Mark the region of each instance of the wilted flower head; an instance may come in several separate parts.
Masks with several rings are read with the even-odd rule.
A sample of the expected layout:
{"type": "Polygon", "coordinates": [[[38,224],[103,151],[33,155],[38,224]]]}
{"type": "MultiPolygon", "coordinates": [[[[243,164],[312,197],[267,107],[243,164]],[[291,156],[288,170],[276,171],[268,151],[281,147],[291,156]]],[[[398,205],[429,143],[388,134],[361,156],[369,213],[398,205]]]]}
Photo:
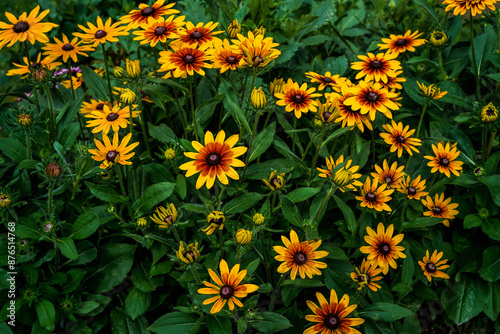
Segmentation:
{"type": "Polygon", "coordinates": [[[155,211],[157,213],[149,217],[151,219],[157,224],[159,228],[164,229],[168,228],[171,226],[176,222],[177,218],[177,211],[173,203],[172,203],[166,208],[162,206],[158,207],[155,211]]]}
{"type": "Polygon", "coordinates": [[[43,228],[44,232],[49,233],[51,230],[52,232],[53,226],[52,222],[46,222],[43,226],[43,228]]]}
{"type": "Polygon", "coordinates": [[[240,35],[241,31],[241,25],[239,24],[237,19],[235,19],[229,26],[227,30],[227,35],[228,33],[229,38],[236,38],[239,33],[240,35]]]}
{"type": "Polygon", "coordinates": [[[60,166],[56,163],[49,163],[46,168],[46,175],[51,178],[58,178],[62,170],[60,166]]]}
{"type": "Polygon", "coordinates": [[[265,93],[263,92],[262,87],[259,87],[259,89],[254,88],[252,91],[251,95],[251,99],[252,105],[254,108],[260,109],[265,107],[267,102],[266,99],[265,93]]]}
{"type": "Polygon", "coordinates": [[[207,217],[207,221],[209,224],[206,228],[201,231],[205,232],[208,235],[212,234],[216,229],[222,230],[224,228],[225,216],[223,212],[219,211],[212,211],[207,217]]]}
{"type": "Polygon", "coordinates": [[[10,206],[12,202],[12,200],[10,196],[4,193],[0,193],[0,208],[6,208],[10,206]]]}
{"type": "Polygon", "coordinates": [[[18,123],[20,125],[24,127],[27,127],[31,125],[33,121],[33,116],[29,114],[23,114],[25,113],[21,114],[17,117],[18,123]]]}
{"type": "Polygon", "coordinates": [[[260,213],[255,213],[252,219],[254,224],[257,225],[262,225],[264,223],[265,219],[265,217],[260,213]]]}
{"type": "Polygon", "coordinates": [[[494,106],[492,102],[491,102],[486,105],[486,106],[482,108],[480,116],[481,116],[481,121],[484,123],[490,123],[496,121],[498,117],[498,111],[496,107],[494,106]]]}
{"type": "Polygon", "coordinates": [[[436,47],[439,47],[443,45],[447,42],[447,36],[444,32],[440,31],[433,31],[431,35],[430,40],[431,44],[436,47]]]}

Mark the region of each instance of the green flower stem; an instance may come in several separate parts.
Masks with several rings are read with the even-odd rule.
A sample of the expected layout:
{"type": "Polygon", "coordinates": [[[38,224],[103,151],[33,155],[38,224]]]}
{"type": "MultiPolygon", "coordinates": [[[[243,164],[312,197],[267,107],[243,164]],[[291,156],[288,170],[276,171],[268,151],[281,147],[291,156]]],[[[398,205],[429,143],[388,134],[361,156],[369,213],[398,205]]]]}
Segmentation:
{"type": "Polygon", "coordinates": [[[266,247],[264,241],[264,233],[262,233],[262,237],[260,239],[262,249],[264,264],[266,274],[267,282],[271,282],[271,278],[270,267],[268,259],[268,255],[266,247]]]}
{"type": "Polygon", "coordinates": [[[447,77],[446,72],[444,70],[442,58],[442,50],[443,49],[439,48],[438,53],[438,58],[441,72],[442,76],[443,79],[441,80],[445,81],[447,77]]]}
{"type": "Polygon", "coordinates": [[[417,129],[416,136],[416,138],[420,138],[419,136],[421,127],[426,110],[428,105],[429,100],[430,99],[426,98],[424,105],[419,122],[417,129]]]}
{"type": "MultiPolygon", "coordinates": [[[[141,113],[138,115],[141,126],[143,137],[144,143],[145,141],[146,149],[147,151],[149,156],[152,156],[148,141],[145,122],[146,122],[145,112],[143,108],[142,98],[139,85],[138,86],[137,80],[135,84],[136,88],[136,97],[138,100],[138,106],[141,113]]],[[[130,106],[130,113],[132,113],[132,106],[130,106]]],[[[130,120],[130,124],[132,124],[132,117],[130,120]]]]}
{"type": "Polygon", "coordinates": [[[322,128],[320,138],[315,155],[313,159],[313,160],[310,173],[309,178],[308,184],[310,184],[313,177],[314,172],[316,165],[317,159],[319,155],[320,150],[322,145],[326,128],[323,124],[322,128]]]}
{"type": "Polygon", "coordinates": [[[243,172],[241,178],[240,184],[243,182],[246,172],[249,161],[250,155],[255,137],[256,131],[257,133],[258,122],[261,114],[260,110],[258,110],[255,117],[255,120],[251,137],[248,148],[247,154],[245,160],[245,164],[243,172]]]}
{"type": "Polygon", "coordinates": [[[487,147],[486,156],[484,161],[486,162],[490,154],[491,149],[495,138],[497,133],[497,129],[494,129],[491,135],[491,137],[489,143],[487,147]]]}
{"type": "Polygon", "coordinates": [[[194,100],[193,83],[193,79],[191,76],[189,80],[188,78],[189,83],[189,87],[190,93],[189,91],[191,105],[191,109],[193,122],[195,135],[195,139],[199,142],[198,130],[197,125],[196,118],[196,114],[194,100]]]}
{"type": "Polygon", "coordinates": [[[317,137],[320,133],[319,131],[315,131],[315,133],[313,137],[309,142],[308,145],[305,150],[302,156],[301,161],[305,161],[304,160],[312,144],[316,139],[317,137]]]}
{"type": "Polygon", "coordinates": [[[74,200],[76,193],[77,188],[80,178],[80,176],[78,175],[73,187],[71,198],[71,200],[74,200]]]}
{"type": "Polygon", "coordinates": [[[403,206],[402,212],[400,218],[399,228],[398,229],[398,230],[400,234],[403,229],[403,225],[405,214],[405,212],[409,202],[409,200],[405,199],[403,206]]]}
{"type": "Polygon", "coordinates": [[[478,99],[481,105],[481,99],[482,101],[480,90],[480,81],[476,59],[475,49],[474,40],[473,18],[471,14],[470,21],[470,33],[471,45],[472,59],[474,71],[474,75],[476,80],[476,92],[478,99]]]}
{"type": "Polygon", "coordinates": [[[245,96],[246,90],[246,85],[249,73],[249,71],[247,68],[245,71],[245,75],[243,83],[242,95],[241,98],[240,105],[243,109],[243,104],[245,96]]]}
{"type": "Polygon", "coordinates": [[[68,71],[69,79],[71,87],[72,97],[74,101],[75,99],[75,92],[73,83],[72,79],[71,62],[71,58],[69,58],[67,63],[67,67],[68,71]]]}
{"type": "Polygon", "coordinates": [[[218,229],[219,247],[219,252],[220,254],[219,263],[223,256],[224,249],[223,244],[223,235],[222,230],[218,229]]]}
{"type": "Polygon", "coordinates": [[[350,256],[352,247],[353,245],[354,238],[356,235],[359,229],[360,224],[366,213],[367,209],[367,207],[366,206],[363,210],[361,215],[357,221],[355,229],[352,233],[352,235],[350,243],[347,254],[347,256],[350,256]]]}
{"type": "Polygon", "coordinates": [[[429,194],[435,181],[437,177],[437,172],[435,173],[434,174],[431,180],[430,184],[428,188],[429,190],[429,194]]]}
{"type": "Polygon", "coordinates": [[[487,145],[488,143],[487,139],[488,131],[487,127],[483,125],[481,135],[481,139],[482,155],[481,160],[483,163],[485,162],[487,145]]]}
{"type": "MultiPolygon", "coordinates": [[[[253,70],[252,82],[250,88],[250,93],[251,91],[252,92],[255,87],[254,86],[257,75],[257,72],[255,67],[253,70]]],[[[247,105],[251,105],[251,93],[250,94],[249,98],[247,104],[247,105]]],[[[246,109],[244,109],[245,111],[245,116],[247,116],[246,109]]],[[[243,105],[242,106],[243,108],[243,105]]]]}
{"type": "Polygon", "coordinates": [[[293,116],[294,118],[293,125],[292,142],[292,151],[295,155],[296,138],[296,132],[295,132],[297,124],[297,118],[293,116]]]}
{"type": "Polygon", "coordinates": [[[116,169],[122,194],[122,196],[126,198],[126,203],[130,217],[134,216],[133,215],[128,198],[124,184],[123,179],[123,174],[121,169],[120,166],[116,165],[116,169]]]}
{"type": "Polygon", "coordinates": [[[192,272],[194,277],[195,277],[196,283],[200,285],[202,284],[202,280],[200,278],[194,265],[195,264],[190,264],[189,266],[192,272]]]}
{"type": "Polygon", "coordinates": [[[25,130],[26,134],[26,138],[27,152],[27,159],[30,160],[32,159],[32,154],[31,149],[30,138],[29,131],[27,130],[25,130]]]}
{"type": "Polygon", "coordinates": [[[29,50],[28,45],[27,46],[28,41],[24,41],[23,43],[25,47],[25,50],[28,62],[30,74],[32,71],[32,66],[30,58],[29,50]]]}
{"type": "Polygon", "coordinates": [[[241,262],[242,250],[243,247],[239,244],[237,244],[237,261],[235,262],[239,263],[241,262]]]}
{"type": "Polygon", "coordinates": [[[52,222],[53,214],[53,191],[55,183],[53,180],[50,180],[49,184],[48,195],[48,212],[49,218],[52,222]]]}
{"type": "Polygon", "coordinates": [[[171,226],[171,228],[169,229],[171,229],[175,239],[176,239],[177,243],[180,243],[180,238],[178,232],[175,227],[176,226],[171,226]]]}
{"type": "Polygon", "coordinates": [[[288,272],[286,273],[281,274],[280,279],[277,284],[275,288],[273,289],[273,293],[272,293],[269,307],[269,311],[272,312],[274,310],[274,306],[277,294],[283,282],[286,278],[288,276],[288,272]]]}
{"type": "Polygon", "coordinates": [[[177,91],[177,89],[174,89],[174,92],[175,102],[179,111],[180,116],[183,128],[184,134],[184,138],[187,139],[188,137],[187,133],[186,122],[184,118],[185,116],[184,110],[182,109],[180,105],[178,96],[177,91]]]}
{"type": "Polygon", "coordinates": [[[332,186],[327,194],[327,196],[325,197],[320,205],[320,206],[311,223],[317,226],[316,221],[321,212],[323,208],[327,203],[330,198],[335,192],[338,188],[336,185],[332,186]]]}
{"type": "Polygon", "coordinates": [[[112,96],[112,92],[110,79],[110,75],[108,66],[108,62],[105,48],[104,43],[101,43],[103,55],[105,65],[106,73],[107,80],[110,97],[112,96]]]}
{"type": "Polygon", "coordinates": [[[54,140],[56,134],[55,131],[55,119],[53,107],[53,101],[50,89],[47,84],[47,86],[45,86],[47,94],[48,101],[49,107],[49,146],[51,146],[51,144],[54,140]]]}

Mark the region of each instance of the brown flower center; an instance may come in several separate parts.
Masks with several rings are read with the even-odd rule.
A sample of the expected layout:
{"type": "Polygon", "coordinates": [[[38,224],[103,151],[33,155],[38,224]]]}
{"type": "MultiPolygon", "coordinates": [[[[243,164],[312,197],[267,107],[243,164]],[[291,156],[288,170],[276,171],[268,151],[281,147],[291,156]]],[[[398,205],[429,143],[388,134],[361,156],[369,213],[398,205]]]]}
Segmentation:
{"type": "Polygon", "coordinates": [[[377,60],[372,60],[374,61],[371,61],[369,66],[373,69],[380,69],[382,66],[383,65],[381,61],[377,60]]]}
{"type": "Polygon", "coordinates": [[[324,324],[328,329],[333,330],[337,329],[340,325],[341,322],[336,314],[330,314],[325,317],[324,324]]]}
{"type": "Polygon", "coordinates": [[[406,142],[404,141],[406,140],[404,136],[400,135],[399,135],[395,137],[396,141],[401,144],[406,142]]]}
{"type": "Polygon", "coordinates": [[[166,216],[163,220],[164,222],[168,224],[168,223],[172,223],[173,218],[172,215],[170,215],[166,216]]]}
{"type": "Polygon", "coordinates": [[[307,257],[304,253],[300,252],[296,252],[294,255],[294,262],[298,265],[304,265],[307,261],[307,257]]]}
{"type": "Polygon", "coordinates": [[[329,77],[324,77],[322,81],[326,83],[333,83],[333,80],[329,77]]]}
{"type": "Polygon", "coordinates": [[[220,218],[215,218],[211,220],[210,223],[217,224],[215,225],[220,225],[222,223],[222,219],[220,218]]]}
{"type": "Polygon", "coordinates": [[[160,27],[155,28],[154,32],[155,36],[160,36],[164,34],[168,30],[164,27],[162,26],[158,26],[160,27]]]}
{"type": "Polygon", "coordinates": [[[147,97],[147,93],[142,89],[140,90],[141,96],[142,100],[143,99],[147,97]]]}
{"type": "Polygon", "coordinates": [[[231,56],[226,57],[226,62],[230,64],[234,64],[237,63],[237,59],[236,57],[231,55],[231,56]]]}
{"type": "Polygon", "coordinates": [[[62,46],[62,50],[66,51],[70,51],[74,49],[74,46],[70,44],[65,44],[62,46]]]}
{"type": "Polygon", "coordinates": [[[403,46],[407,44],[407,40],[405,39],[398,39],[395,43],[396,46],[403,46]]]}
{"type": "Polygon", "coordinates": [[[408,195],[412,195],[412,196],[416,195],[417,192],[415,187],[411,186],[410,185],[407,189],[408,193],[408,195]]]}
{"type": "Polygon", "coordinates": [[[100,104],[97,104],[95,108],[97,109],[95,110],[103,110],[104,104],[102,103],[98,103],[100,104]]]}
{"type": "Polygon", "coordinates": [[[384,255],[385,255],[389,254],[391,249],[388,243],[381,243],[378,248],[380,253],[384,255]]]}
{"type": "Polygon", "coordinates": [[[360,282],[365,282],[365,280],[368,284],[370,281],[370,276],[366,274],[361,274],[363,275],[358,275],[357,279],[359,283],[360,282]]]}
{"type": "Polygon", "coordinates": [[[219,165],[222,159],[220,154],[216,153],[217,152],[213,152],[209,154],[208,154],[206,158],[206,163],[210,166],[215,166],[219,165]]]}
{"type": "Polygon", "coordinates": [[[492,116],[494,113],[492,109],[487,109],[486,112],[487,117],[488,116],[492,116]]]}
{"type": "Polygon", "coordinates": [[[441,160],[440,158],[439,164],[444,167],[448,167],[449,164],[449,160],[446,158],[442,158],[441,160]]]}
{"type": "Polygon", "coordinates": [[[263,62],[263,58],[260,56],[256,56],[251,59],[255,62],[257,59],[257,64],[261,64],[263,62]]]}
{"type": "Polygon", "coordinates": [[[271,184],[277,187],[281,187],[282,184],[281,183],[279,179],[275,178],[271,180],[271,184]]]}
{"type": "Polygon", "coordinates": [[[434,214],[439,215],[441,214],[443,210],[442,209],[441,207],[437,206],[435,206],[432,210],[434,214]]]}
{"type": "Polygon", "coordinates": [[[367,93],[366,92],[365,97],[366,99],[371,102],[374,102],[378,100],[379,96],[377,93],[371,91],[367,93]]]}
{"type": "Polygon", "coordinates": [[[106,160],[109,162],[114,162],[114,161],[118,155],[119,154],[115,151],[109,151],[106,155],[106,160]]]}
{"type": "Polygon", "coordinates": [[[234,293],[234,289],[232,286],[228,285],[224,285],[220,290],[220,296],[224,299],[228,299],[232,297],[234,293]]]}
{"type": "Polygon", "coordinates": [[[437,269],[435,264],[433,263],[427,263],[425,267],[427,272],[431,273],[435,273],[437,269]]]}
{"type": "Polygon", "coordinates": [[[102,30],[97,30],[94,36],[95,36],[96,39],[100,39],[105,37],[107,34],[107,32],[102,30]]]}
{"type": "Polygon", "coordinates": [[[329,112],[324,112],[324,114],[323,115],[325,120],[328,120],[332,114],[329,112]]]}
{"type": "Polygon", "coordinates": [[[25,32],[29,29],[30,26],[29,26],[28,22],[24,21],[19,21],[21,22],[17,22],[14,26],[13,29],[16,33],[20,33],[25,32]]]}
{"type": "Polygon", "coordinates": [[[189,260],[194,259],[194,253],[191,251],[186,251],[183,255],[185,258],[189,260]]]}
{"type": "Polygon", "coordinates": [[[113,112],[109,114],[108,114],[106,118],[107,121],[111,122],[116,120],[120,117],[119,116],[117,113],[113,113],[113,112]]]}
{"type": "Polygon", "coordinates": [[[34,69],[36,69],[42,65],[41,63],[35,62],[33,63],[32,63],[31,67],[34,69]]]}
{"type": "Polygon", "coordinates": [[[195,56],[191,54],[186,54],[186,55],[182,57],[182,59],[185,63],[190,64],[194,63],[195,61],[195,56]]]}
{"type": "Polygon", "coordinates": [[[300,94],[295,94],[297,95],[294,95],[292,99],[294,103],[299,104],[301,104],[304,100],[304,96],[300,94]]]}
{"type": "Polygon", "coordinates": [[[191,33],[190,37],[193,39],[199,40],[199,39],[203,37],[203,33],[202,33],[199,31],[195,31],[191,33]]]}
{"type": "Polygon", "coordinates": [[[390,185],[394,182],[393,181],[392,177],[387,176],[385,179],[385,182],[389,185],[390,185]]]}
{"type": "Polygon", "coordinates": [[[155,13],[155,9],[150,7],[148,7],[144,9],[141,12],[142,16],[148,17],[149,16],[153,15],[155,13]]]}
{"type": "Polygon", "coordinates": [[[375,201],[377,197],[375,193],[371,192],[369,192],[365,195],[365,199],[370,202],[374,202],[375,201]]]}

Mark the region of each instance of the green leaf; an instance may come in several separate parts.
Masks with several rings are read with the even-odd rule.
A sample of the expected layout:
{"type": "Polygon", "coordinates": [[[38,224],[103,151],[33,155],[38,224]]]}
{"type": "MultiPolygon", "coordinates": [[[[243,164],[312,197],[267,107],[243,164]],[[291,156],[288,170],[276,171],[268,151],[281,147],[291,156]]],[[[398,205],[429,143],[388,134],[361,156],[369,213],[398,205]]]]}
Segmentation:
{"type": "Polygon", "coordinates": [[[95,268],[98,268],[89,277],[86,284],[93,293],[100,293],[108,291],[120,283],[125,279],[133,264],[136,245],[108,243],[98,248],[99,257],[95,263],[95,268]]]}
{"type": "Polygon", "coordinates": [[[79,216],[72,226],[72,231],[70,237],[76,240],[84,239],[88,237],[94,233],[98,229],[100,225],[99,217],[93,212],[87,212],[80,216],[79,216]]]}
{"type": "Polygon", "coordinates": [[[151,269],[151,260],[145,260],[140,262],[137,266],[132,269],[131,278],[133,283],[135,287],[144,292],[150,292],[155,291],[157,287],[161,285],[162,281],[162,277],[151,277],[150,273],[151,269]]]}
{"type": "Polygon", "coordinates": [[[292,326],[290,322],[287,318],[280,314],[272,312],[260,312],[260,313],[247,323],[252,327],[264,333],[275,333],[279,331],[283,330],[292,326]]]}
{"type": "Polygon", "coordinates": [[[372,319],[376,321],[381,321],[392,322],[396,320],[410,316],[414,313],[410,310],[395,304],[380,302],[369,305],[365,308],[359,312],[360,317],[364,318],[368,318],[372,319]]]}
{"type": "Polygon", "coordinates": [[[104,79],[102,78],[90,68],[86,66],[80,66],[82,72],[82,76],[85,83],[92,93],[93,96],[106,102],[108,99],[107,85],[104,79]]]}
{"type": "Polygon", "coordinates": [[[151,294],[142,291],[134,287],[129,293],[125,301],[125,309],[128,315],[134,320],[141,315],[145,313],[148,309],[151,303],[151,294]]]}
{"type": "Polygon", "coordinates": [[[320,187],[316,188],[307,187],[303,187],[294,190],[287,194],[288,198],[294,203],[302,202],[310,198],[318,193],[321,189],[320,187]]]}
{"type": "Polygon", "coordinates": [[[500,206],[500,174],[496,174],[498,175],[487,176],[478,178],[481,183],[485,184],[488,188],[490,192],[494,202],[497,206],[500,206]]]}
{"type": "Polygon", "coordinates": [[[56,313],[54,305],[49,301],[45,299],[41,298],[35,303],[35,307],[37,315],[40,325],[50,331],[53,331],[55,328],[55,321],[56,313]]]}
{"type": "Polygon", "coordinates": [[[351,130],[351,127],[343,127],[345,128],[340,128],[335,131],[325,139],[322,143],[321,147],[325,147],[326,144],[330,141],[346,133],[351,130]]]}
{"type": "Polygon", "coordinates": [[[16,229],[15,233],[18,239],[19,238],[23,238],[38,239],[43,235],[42,233],[42,229],[39,224],[33,221],[22,218],[21,219],[16,225],[16,229]]]}
{"type": "Polygon", "coordinates": [[[58,246],[62,254],[66,257],[71,260],[76,260],[78,257],[78,253],[75,245],[73,240],[69,237],[65,237],[65,238],[56,239],[56,243],[58,246]]]}
{"type": "Polygon", "coordinates": [[[486,220],[485,220],[481,226],[482,231],[490,238],[495,240],[500,241],[500,219],[494,218],[490,218],[486,220]]]}
{"type": "Polygon", "coordinates": [[[225,108],[233,118],[239,126],[243,126],[249,134],[253,132],[249,124],[244,112],[241,108],[237,99],[236,94],[232,90],[226,83],[223,83],[221,88],[225,88],[224,104],[225,108]]]}
{"type": "Polygon", "coordinates": [[[263,153],[271,146],[274,136],[276,128],[276,123],[274,122],[265,129],[265,130],[257,135],[254,140],[250,154],[249,159],[249,163],[257,158],[263,153]]]}
{"type": "Polygon", "coordinates": [[[159,203],[163,201],[169,197],[172,193],[175,187],[175,183],[163,182],[161,183],[155,184],[148,187],[145,191],[142,197],[137,200],[132,206],[132,210],[135,210],[134,216],[138,217],[141,216],[152,208],[159,203]]]}
{"type": "Polygon", "coordinates": [[[232,333],[232,324],[230,319],[224,317],[207,315],[207,318],[206,316],[208,330],[210,334],[225,334],[232,333]]]}
{"type": "Polygon", "coordinates": [[[421,217],[412,221],[404,222],[402,227],[406,230],[410,230],[421,229],[438,224],[444,220],[442,218],[434,217],[421,217]]]}
{"type": "Polygon", "coordinates": [[[301,228],[302,226],[301,216],[297,207],[286,195],[280,193],[279,196],[280,201],[282,206],[282,211],[285,218],[293,225],[297,227],[301,228]]]}
{"type": "Polygon", "coordinates": [[[339,208],[342,212],[344,216],[344,218],[347,224],[347,228],[348,228],[350,232],[354,232],[356,228],[357,222],[356,223],[356,218],[352,210],[343,200],[338,197],[334,195],[333,196],[333,197],[339,208]]]}
{"type": "Polygon", "coordinates": [[[319,280],[313,280],[307,279],[309,280],[302,279],[298,279],[294,280],[288,279],[283,282],[283,285],[287,286],[287,285],[303,287],[309,287],[307,288],[314,287],[321,287],[325,285],[324,283],[319,280]]]}
{"type": "Polygon", "coordinates": [[[15,162],[21,162],[27,158],[27,148],[17,140],[13,138],[0,138],[0,150],[9,158],[15,162]]]}
{"type": "Polygon", "coordinates": [[[170,144],[176,144],[178,141],[178,139],[174,132],[165,124],[161,124],[157,126],[154,125],[150,123],[148,123],[149,135],[155,139],[163,143],[170,144]]]}
{"type": "Polygon", "coordinates": [[[483,256],[483,265],[479,271],[479,275],[485,280],[490,282],[494,282],[500,279],[500,256],[499,258],[500,250],[500,246],[496,245],[488,248],[484,251],[483,256]]]}
{"type": "Polygon", "coordinates": [[[114,190],[110,187],[109,186],[93,184],[89,182],[85,182],[85,184],[89,189],[92,194],[99,199],[106,202],[113,203],[121,203],[127,200],[126,199],[126,198],[120,195],[114,190]]]}
{"type": "Polygon", "coordinates": [[[485,75],[495,81],[500,82],[500,73],[493,73],[491,74],[487,74],[485,75]]]}
{"type": "Polygon", "coordinates": [[[425,8],[425,9],[432,17],[436,23],[441,29],[442,27],[442,26],[435,12],[432,7],[428,4],[426,0],[414,0],[415,3],[425,8]]]}
{"type": "Polygon", "coordinates": [[[195,315],[179,312],[172,312],[164,315],[155,321],[148,329],[149,330],[154,333],[164,334],[165,333],[187,333],[195,326],[197,319],[195,315]]]}
{"type": "Polygon", "coordinates": [[[445,310],[447,315],[456,325],[460,325],[470,320],[479,314],[482,310],[487,300],[487,285],[477,278],[472,275],[462,273],[460,276],[460,281],[456,282],[451,281],[446,283],[448,283],[448,289],[444,289],[441,295],[441,302],[445,310]]]}
{"type": "Polygon", "coordinates": [[[467,229],[468,229],[480,226],[482,225],[483,221],[480,216],[476,213],[474,214],[470,214],[464,217],[464,228],[467,229]]]}
{"type": "Polygon", "coordinates": [[[226,214],[234,214],[244,212],[252,207],[265,196],[257,193],[246,193],[233,199],[228,202],[225,206],[223,210],[226,214]]]}
{"type": "Polygon", "coordinates": [[[500,282],[496,282],[494,283],[489,283],[488,290],[488,294],[487,292],[488,297],[485,305],[483,309],[484,313],[493,321],[497,320],[500,313],[500,282]]]}
{"type": "Polygon", "coordinates": [[[415,268],[414,263],[408,247],[405,251],[406,257],[403,262],[402,275],[402,282],[406,283],[409,287],[413,281],[413,276],[415,268]]]}
{"type": "Polygon", "coordinates": [[[80,304],[80,306],[74,311],[76,314],[80,314],[83,315],[88,313],[100,306],[100,303],[95,301],[85,301],[80,304]]]}

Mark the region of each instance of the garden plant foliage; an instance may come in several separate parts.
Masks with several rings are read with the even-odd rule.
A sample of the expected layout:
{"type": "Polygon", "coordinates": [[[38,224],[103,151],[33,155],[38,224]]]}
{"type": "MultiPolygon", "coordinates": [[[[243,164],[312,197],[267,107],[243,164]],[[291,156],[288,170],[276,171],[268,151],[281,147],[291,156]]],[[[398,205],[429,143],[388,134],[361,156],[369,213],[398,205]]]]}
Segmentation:
{"type": "Polygon", "coordinates": [[[500,190],[498,122],[500,79],[500,15],[497,0],[249,1],[223,0],[134,3],[128,0],[82,0],[60,1],[41,0],[36,4],[25,1],[6,5],[0,19],[0,259],[0,332],[5,333],[383,333],[492,333],[500,331],[500,190]],[[10,280],[15,271],[15,290],[10,280]]]}

